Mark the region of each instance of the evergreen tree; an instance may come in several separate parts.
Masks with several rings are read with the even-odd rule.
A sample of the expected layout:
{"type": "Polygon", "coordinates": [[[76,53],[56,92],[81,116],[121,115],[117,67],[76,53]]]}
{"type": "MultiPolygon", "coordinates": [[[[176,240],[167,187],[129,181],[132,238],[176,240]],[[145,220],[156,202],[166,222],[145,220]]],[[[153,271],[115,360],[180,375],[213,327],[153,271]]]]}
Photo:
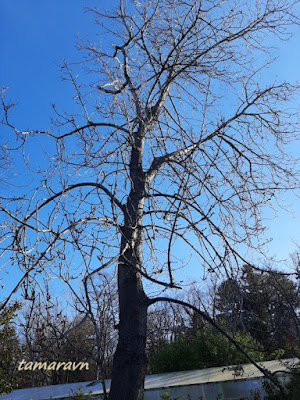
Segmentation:
{"type": "Polygon", "coordinates": [[[12,323],[12,321],[15,316],[15,312],[20,308],[20,304],[16,302],[12,305],[8,306],[0,312],[0,395],[4,393],[9,392],[14,388],[15,380],[15,369],[18,353],[19,355],[19,344],[15,328],[12,323]]]}
{"type": "Polygon", "coordinates": [[[215,307],[218,312],[218,319],[229,328],[233,332],[238,331],[249,332],[255,339],[261,343],[267,352],[271,352],[279,348],[284,348],[286,351],[286,355],[293,355],[300,335],[299,324],[299,319],[297,314],[300,304],[299,290],[295,283],[288,277],[275,271],[270,272],[256,271],[248,265],[246,265],[240,278],[223,281],[219,287],[215,296],[215,307]]]}

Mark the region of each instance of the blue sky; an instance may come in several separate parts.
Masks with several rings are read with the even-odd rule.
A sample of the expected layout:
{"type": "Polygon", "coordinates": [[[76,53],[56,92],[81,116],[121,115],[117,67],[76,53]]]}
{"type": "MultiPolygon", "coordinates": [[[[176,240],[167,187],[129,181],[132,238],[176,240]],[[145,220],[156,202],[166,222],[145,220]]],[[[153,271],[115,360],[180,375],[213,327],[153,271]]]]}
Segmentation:
{"type": "Polygon", "coordinates": [[[4,0],[0,2],[1,24],[1,50],[2,54],[1,69],[1,84],[11,87],[10,96],[18,101],[20,105],[17,115],[18,120],[26,125],[43,126],[49,119],[49,105],[54,102],[60,105],[69,103],[72,95],[67,85],[63,85],[60,79],[60,73],[59,66],[64,58],[69,61],[75,61],[77,54],[75,47],[77,35],[84,37],[87,32],[94,32],[96,27],[91,17],[82,11],[83,5],[94,3],[90,1],[79,1],[65,0],[61,1],[15,0],[4,0]]]}
{"type": "MultiPolygon", "coordinates": [[[[2,86],[10,86],[8,97],[19,104],[13,114],[15,124],[22,129],[41,129],[47,127],[51,111],[51,104],[55,103],[63,109],[67,110],[72,103],[73,93],[69,85],[61,81],[59,66],[65,58],[69,63],[78,60],[78,53],[75,48],[77,36],[84,39],[87,33],[90,37],[95,37],[97,27],[91,15],[82,12],[83,6],[94,6],[100,3],[93,0],[1,0],[0,5],[1,24],[0,29],[1,62],[0,67],[0,81],[2,86]]],[[[286,212],[279,210],[277,219],[272,220],[268,223],[270,235],[274,240],[269,246],[269,255],[276,255],[280,258],[288,258],[290,252],[295,250],[294,241],[300,244],[300,236],[299,223],[297,217],[300,211],[300,201],[287,195],[286,202],[288,209],[294,211],[294,217],[286,212]],[[290,207],[293,202],[294,206],[290,207]]],[[[293,39],[288,42],[282,43],[278,59],[270,71],[271,74],[278,75],[278,79],[299,80],[299,70],[300,58],[299,54],[300,40],[300,34],[298,29],[293,39]]],[[[296,156],[300,154],[300,143],[293,150],[296,156]]],[[[4,139],[3,130],[1,136],[1,144],[4,139]]],[[[110,3],[101,1],[102,6],[110,3]]]]}

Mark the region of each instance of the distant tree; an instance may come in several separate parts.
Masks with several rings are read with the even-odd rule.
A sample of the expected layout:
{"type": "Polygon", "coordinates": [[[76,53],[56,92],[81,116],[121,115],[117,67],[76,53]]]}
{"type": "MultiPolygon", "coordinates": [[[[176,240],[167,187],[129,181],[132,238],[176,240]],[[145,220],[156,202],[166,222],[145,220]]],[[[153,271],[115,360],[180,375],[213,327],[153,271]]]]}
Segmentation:
{"type": "Polygon", "coordinates": [[[265,351],[271,352],[279,348],[287,349],[286,355],[292,355],[293,351],[293,345],[295,348],[300,337],[300,321],[299,317],[300,303],[300,299],[299,284],[283,274],[275,271],[259,271],[248,265],[244,265],[242,274],[239,278],[223,281],[218,288],[214,299],[215,307],[218,312],[218,320],[223,323],[233,332],[239,331],[248,332],[258,341],[263,345],[265,351]]]}
{"type": "MultiPolygon", "coordinates": [[[[183,336],[189,337],[190,338],[196,335],[197,332],[208,327],[209,324],[203,316],[196,312],[188,308],[184,308],[179,304],[165,303],[157,304],[149,311],[148,316],[147,349],[147,353],[150,357],[157,352],[161,345],[169,342],[173,342],[183,336]]],[[[202,288],[201,290],[195,285],[193,285],[186,290],[182,290],[178,298],[187,301],[194,306],[207,312],[207,315],[212,315],[212,310],[208,309],[212,300],[208,294],[204,294],[202,288]]]]}
{"type": "Polygon", "coordinates": [[[169,341],[172,337],[174,333],[174,320],[172,317],[172,313],[170,309],[169,304],[165,304],[161,305],[157,305],[148,313],[147,328],[147,352],[152,355],[156,352],[162,343],[169,341]]]}
{"type": "Polygon", "coordinates": [[[16,365],[18,357],[20,353],[19,348],[19,343],[16,332],[15,328],[12,323],[15,316],[15,312],[22,306],[17,302],[3,309],[0,313],[0,395],[4,393],[10,392],[15,386],[16,382],[16,365]]]}
{"type": "Polygon", "coordinates": [[[27,380],[22,379],[25,384],[31,382],[31,386],[47,385],[96,379],[100,379],[98,364],[100,358],[102,371],[106,372],[104,378],[107,378],[111,370],[112,357],[116,342],[110,343],[113,327],[109,316],[113,311],[109,298],[98,288],[98,300],[95,304],[98,324],[95,326],[94,322],[89,316],[86,309],[82,309],[78,303],[76,307],[77,315],[71,318],[54,299],[47,291],[43,299],[40,295],[32,296],[32,290],[27,289],[27,306],[23,316],[20,320],[20,333],[23,344],[23,358],[33,362],[38,361],[50,363],[56,361],[89,362],[89,370],[82,370],[70,371],[66,370],[52,371],[22,371],[22,376],[26,374],[27,380]]]}
{"type": "Polygon", "coordinates": [[[173,341],[190,331],[189,317],[188,313],[182,309],[179,305],[175,305],[166,303],[164,304],[158,304],[152,308],[148,315],[147,347],[147,352],[149,355],[153,355],[163,343],[173,341]]]}
{"type": "Polygon", "coordinates": [[[47,289],[43,294],[39,293],[36,296],[36,291],[33,286],[28,286],[23,290],[24,306],[22,312],[19,317],[19,328],[18,333],[22,347],[22,354],[20,358],[28,362],[65,362],[69,361],[73,362],[86,361],[90,363],[90,367],[89,371],[83,370],[70,371],[61,369],[59,371],[42,369],[38,370],[22,370],[18,372],[18,386],[22,387],[48,385],[79,381],[96,378],[96,364],[92,357],[95,355],[95,336],[93,326],[88,318],[71,318],[55,300],[47,289]]]}

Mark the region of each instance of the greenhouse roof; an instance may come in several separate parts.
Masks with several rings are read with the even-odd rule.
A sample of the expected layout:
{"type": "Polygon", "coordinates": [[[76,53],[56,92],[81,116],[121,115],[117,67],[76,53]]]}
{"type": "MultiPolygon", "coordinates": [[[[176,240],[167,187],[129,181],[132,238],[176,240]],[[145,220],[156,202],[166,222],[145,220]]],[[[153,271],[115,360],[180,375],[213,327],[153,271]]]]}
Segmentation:
{"type": "MultiPolygon", "coordinates": [[[[216,382],[220,382],[238,380],[247,380],[260,378],[264,375],[253,364],[242,364],[244,365],[217,367],[199,370],[194,370],[151,375],[146,376],[145,383],[145,390],[150,390],[167,387],[182,386],[198,385],[216,382]]],[[[95,395],[103,393],[102,383],[98,381],[89,381],[87,382],[82,382],[20,389],[15,390],[8,394],[1,396],[1,400],[30,400],[67,399],[81,388],[82,392],[87,395],[90,392],[95,395]]],[[[286,372],[300,361],[299,359],[291,358],[292,359],[276,360],[258,363],[263,367],[272,373],[277,372],[286,372]]],[[[105,380],[106,388],[109,389],[110,384],[110,380],[105,380]]]]}

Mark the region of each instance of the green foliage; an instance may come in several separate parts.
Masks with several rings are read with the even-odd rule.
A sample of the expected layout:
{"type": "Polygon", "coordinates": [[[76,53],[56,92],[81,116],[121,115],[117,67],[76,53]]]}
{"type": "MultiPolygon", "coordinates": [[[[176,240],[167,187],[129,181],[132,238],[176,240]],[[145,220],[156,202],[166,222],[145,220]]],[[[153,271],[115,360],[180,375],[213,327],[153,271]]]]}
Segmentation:
{"type": "MultiPolygon", "coordinates": [[[[167,388],[164,388],[164,391],[162,395],[160,396],[161,400],[183,400],[179,397],[176,397],[172,398],[167,388]]],[[[218,395],[215,400],[221,400],[222,396],[223,395],[219,394],[218,395]]],[[[190,394],[188,394],[186,398],[186,400],[192,400],[192,398],[190,394]]],[[[200,395],[199,400],[203,400],[203,397],[201,396],[200,395]]]]}
{"type": "Polygon", "coordinates": [[[90,392],[87,394],[84,393],[82,387],[79,387],[78,391],[76,392],[72,391],[70,399],[75,400],[93,400],[92,391],[88,391],[90,392]]]}
{"type": "MultiPolygon", "coordinates": [[[[187,370],[205,368],[234,364],[239,364],[248,362],[247,358],[242,354],[220,333],[210,328],[205,328],[192,337],[182,336],[176,340],[170,343],[166,343],[162,344],[157,353],[152,356],[149,360],[151,372],[156,373],[170,372],[187,370]]],[[[244,347],[248,354],[256,361],[263,361],[264,357],[256,341],[251,338],[250,334],[246,334],[238,333],[235,337],[236,341],[244,347]]]]}
{"type": "Polygon", "coordinates": [[[268,359],[273,360],[279,360],[279,359],[283,358],[284,354],[285,354],[285,350],[280,348],[275,350],[269,355],[268,359]]]}
{"type": "Polygon", "coordinates": [[[14,384],[13,371],[16,358],[19,352],[19,345],[15,330],[15,329],[12,325],[12,321],[15,316],[16,311],[21,307],[20,303],[16,302],[14,304],[5,308],[0,314],[0,394],[7,393],[13,390],[14,384]]]}
{"type": "MultiPolygon", "coordinates": [[[[172,399],[169,393],[167,388],[164,388],[164,392],[161,396],[161,400],[183,400],[179,397],[173,398],[172,399]]],[[[222,396],[222,394],[218,394],[215,400],[221,400],[222,396]]],[[[192,400],[192,398],[190,394],[188,394],[186,398],[186,400],[192,400]]],[[[201,396],[200,395],[199,400],[203,400],[203,396],[201,396]]]]}
{"type": "Polygon", "coordinates": [[[171,398],[171,397],[169,393],[167,388],[164,388],[164,392],[161,396],[161,400],[181,400],[177,397],[175,398],[171,398]]]}

